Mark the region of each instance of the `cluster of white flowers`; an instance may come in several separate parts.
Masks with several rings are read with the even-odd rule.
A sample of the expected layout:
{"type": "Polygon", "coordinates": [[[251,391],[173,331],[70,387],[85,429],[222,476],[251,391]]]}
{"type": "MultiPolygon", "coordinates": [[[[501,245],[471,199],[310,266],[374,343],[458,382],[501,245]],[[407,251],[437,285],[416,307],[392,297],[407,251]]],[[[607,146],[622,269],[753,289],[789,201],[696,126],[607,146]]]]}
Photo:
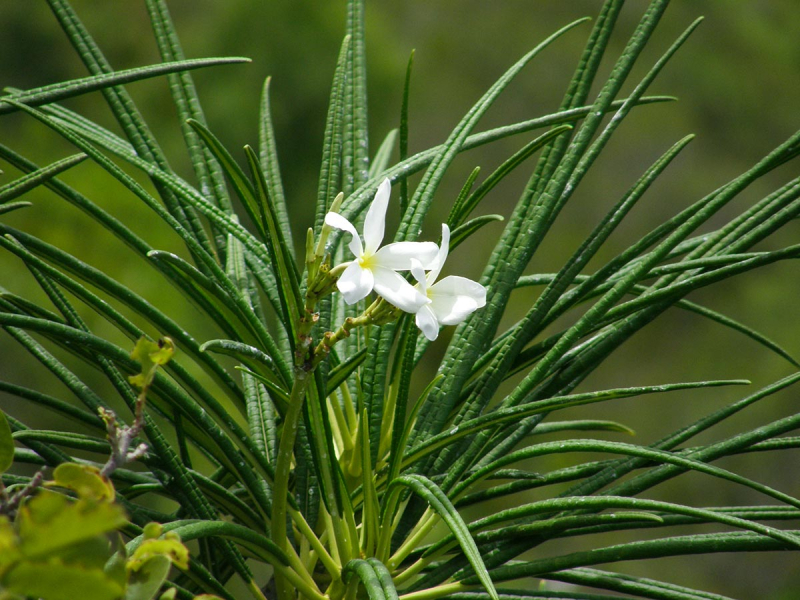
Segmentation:
{"type": "Polygon", "coordinates": [[[349,247],[356,259],[347,264],[336,285],[348,304],[353,304],[366,297],[373,291],[393,305],[416,316],[416,324],[429,340],[437,339],[440,325],[456,325],[486,303],[486,289],[478,283],[464,277],[448,276],[437,282],[449,250],[450,232],[447,224],[442,224],[442,241],[440,247],[431,242],[398,242],[379,247],[384,238],[385,220],[392,185],[387,177],[380,185],[366,215],[362,240],[352,223],[338,213],[329,212],[324,219],[327,225],[350,233],[352,237],[349,247]],[[397,272],[410,270],[417,283],[413,285],[397,272]]]}

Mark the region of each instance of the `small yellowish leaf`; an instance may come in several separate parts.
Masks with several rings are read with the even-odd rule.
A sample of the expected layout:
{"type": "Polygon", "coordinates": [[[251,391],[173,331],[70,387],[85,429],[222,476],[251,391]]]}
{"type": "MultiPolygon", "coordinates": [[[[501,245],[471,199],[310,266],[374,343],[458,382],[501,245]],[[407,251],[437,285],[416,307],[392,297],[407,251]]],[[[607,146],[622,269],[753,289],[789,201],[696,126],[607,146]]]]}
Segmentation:
{"type": "Polygon", "coordinates": [[[156,539],[162,536],[163,528],[161,524],[154,522],[146,524],[143,530],[143,534],[145,539],[156,539]]]}
{"type": "Polygon", "coordinates": [[[46,483],[48,487],[57,486],[72,490],[77,493],[80,498],[92,501],[113,501],[115,497],[115,491],[110,479],[100,474],[100,470],[93,466],[74,463],[62,463],[53,472],[53,480],[46,483]]]}
{"type": "Polygon", "coordinates": [[[151,557],[158,556],[164,556],[170,560],[175,566],[183,570],[188,569],[189,563],[189,551],[179,540],[173,539],[147,539],[142,542],[129,559],[127,565],[128,570],[132,572],[138,571],[151,557]]]}
{"type": "Polygon", "coordinates": [[[141,373],[129,377],[130,383],[140,388],[145,388],[151,383],[156,371],[157,367],[165,364],[171,359],[174,354],[175,350],[173,341],[168,337],[162,337],[157,343],[142,337],[137,342],[130,356],[133,359],[140,363],[142,367],[141,373]]]}

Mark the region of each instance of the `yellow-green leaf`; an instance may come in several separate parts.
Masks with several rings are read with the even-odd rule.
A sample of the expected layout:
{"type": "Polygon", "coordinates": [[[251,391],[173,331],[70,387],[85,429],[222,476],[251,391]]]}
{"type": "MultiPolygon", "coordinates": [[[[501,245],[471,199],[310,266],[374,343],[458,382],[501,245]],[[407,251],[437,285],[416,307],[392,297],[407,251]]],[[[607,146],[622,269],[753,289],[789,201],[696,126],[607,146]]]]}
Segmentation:
{"type": "Polygon", "coordinates": [[[141,364],[142,370],[140,374],[129,377],[130,383],[140,388],[145,388],[150,384],[154,376],[158,366],[166,364],[171,358],[175,352],[174,344],[169,337],[163,337],[156,342],[151,341],[142,336],[137,342],[131,354],[131,358],[135,360],[141,364]]]}
{"type": "MultiPolygon", "coordinates": [[[[159,598],[159,600],[175,600],[177,592],[177,588],[168,588],[159,598]]],[[[199,598],[199,595],[194,599],[199,598]]]]}
{"type": "Polygon", "coordinates": [[[85,500],[73,501],[58,493],[42,490],[37,496],[23,505],[18,516],[18,528],[22,552],[29,560],[47,556],[58,556],[61,551],[68,551],[70,547],[115,530],[125,525],[127,521],[124,511],[120,506],[110,503],[90,502],[85,500]]]}
{"type": "Polygon", "coordinates": [[[6,516],[0,514],[0,580],[2,580],[3,573],[15,562],[19,559],[20,555],[19,548],[19,541],[12,524],[6,516]]]}
{"type": "Polygon", "coordinates": [[[139,565],[136,571],[130,572],[127,589],[125,595],[125,600],[152,600],[156,595],[166,580],[171,566],[171,561],[166,555],[153,555],[139,565]]]}
{"type": "Polygon", "coordinates": [[[46,485],[62,487],[76,492],[80,498],[93,501],[113,501],[115,497],[115,490],[110,480],[100,474],[100,470],[93,466],[74,463],[62,463],[53,472],[53,481],[47,482],[46,485]]]}
{"type": "Polygon", "coordinates": [[[177,539],[172,537],[161,539],[148,539],[143,541],[135,551],[128,561],[127,565],[129,571],[136,572],[151,558],[155,556],[163,556],[167,558],[180,569],[188,569],[189,553],[188,549],[177,539]]]}
{"type": "Polygon", "coordinates": [[[154,522],[149,522],[143,529],[143,534],[145,539],[156,539],[162,536],[163,531],[163,527],[161,524],[154,522]]]}
{"type": "Polygon", "coordinates": [[[87,569],[77,565],[67,565],[51,561],[44,562],[24,561],[18,564],[7,573],[0,582],[2,586],[12,593],[27,597],[41,598],[43,600],[117,600],[122,597],[123,589],[119,584],[105,574],[102,569],[87,569]]]}

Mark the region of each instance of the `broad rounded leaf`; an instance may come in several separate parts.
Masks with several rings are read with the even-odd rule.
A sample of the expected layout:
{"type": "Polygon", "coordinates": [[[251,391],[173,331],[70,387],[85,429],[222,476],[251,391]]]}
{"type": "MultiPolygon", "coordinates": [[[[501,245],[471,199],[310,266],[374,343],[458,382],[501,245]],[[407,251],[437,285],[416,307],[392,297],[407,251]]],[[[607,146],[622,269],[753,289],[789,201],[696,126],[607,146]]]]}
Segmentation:
{"type": "Polygon", "coordinates": [[[3,579],[3,585],[9,592],[27,597],[41,598],[43,600],[117,600],[122,597],[123,590],[120,585],[100,569],[87,569],[77,565],[68,565],[50,562],[23,561],[8,572],[3,579]]]}
{"type": "Polygon", "coordinates": [[[154,598],[166,580],[171,567],[171,563],[170,559],[163,555],[152,556],[143,563],[135,572],[131,572],[128,583],[125,595],[125,600],[150,600],[154,598]]]}

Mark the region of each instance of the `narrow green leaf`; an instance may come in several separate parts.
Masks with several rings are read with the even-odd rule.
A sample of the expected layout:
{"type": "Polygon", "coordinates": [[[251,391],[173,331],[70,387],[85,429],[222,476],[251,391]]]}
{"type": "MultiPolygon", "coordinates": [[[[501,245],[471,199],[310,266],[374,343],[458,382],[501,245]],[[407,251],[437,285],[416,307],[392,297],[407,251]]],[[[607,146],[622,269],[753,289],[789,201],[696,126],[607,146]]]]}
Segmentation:
{"type": "Polygon", "coordinates": [[[653,579],[587,568],[575,568],[548,574],[547,578],[552,580],[610,590],[615,592],[641,595],[642,597],[661,598],[665,600],[731,600],[730,598],[716,594],[695,590],[669,583],[658,581],[653,579]]]}
{"type": "Polygon", "coordinates": [[[373,328],[366,344],[367,356],[361,372],[360,383],[362,397],[361,401],[367,410],[370,434],[371,439],[376,441],[372,448],[371,457],[373,464],[377,464],[380,437],[383,430],[383,423],[388,416],[385,411],[392,409],[391,402],[392,391],[388,383],[388,373],[391,354],[398,326],[395,322],[377,328],[373,328]]]}
{"type": "Polygon", "coordinates": [[[629,435],[635,435],[635,431],[624,424],[613,421],[603,420],[572,420],[560,422],[547,422],[539,424],[532,433],[535,435],[542,435],[564,431],[605,431],[621,433],[625,433],[629,435]]]}
{"type": "Polygon", "coordinates": [[[392,368],[392,387],[397,388],[395,403],[395,407],[390,430],[388,422],[386,427],[381,429],[381,440],[391,434],[391,442],[388,455],[389,469],[388,481],[391,481],[399,475],[402,462],[403,454],[406,450],[407,439],[420,408],[433,386],[433,382],[429,383],[425,391],[419,398],[413,407],[409,419],[406,415],[412,374],[414,367],[414,357],[419,331],[410,318],[406,318],[395,355],[395,359],[392,368]]]}
{"type": "Polygon", "coordinates": [[[197,134],[221,166],[223,172],[241,201],[252,223],[257,229],[262,242],[266,242],[268,237],[261,213],[261,209],[256,201],[254,188],[242,169],[217,137],[204,125],[197,121],[191,119],[186,122],[197,134]]]}
{"type": "Polygon", "coordinates": [[[377,177],[386,170],[389,165],[392,153],[396,144],[398,135],[398,130],[393,128],[384,139],[370,164],[368,177],[371,179],[377,177]]]}
{"type": "Polygon", "coordinates": [[[0,392],[19,397],[40,406],[54,410],[60,415],[97,429],[105,430],[105,425],[98,415],[79,408],[69,403],[57,398],[43,394],[37,391],[3,381],[0,381],[0,392]]]}
{"type": "Polygon", "coordinates": [[[367,350],[366,348],[332,368],[328,375],[326,386],[329,393],[335,390],[348,379],[351,374],[364,362],[367,357],[367,350]]]}
{"type": "MultiPolygon", "coordinates": [[[[19,105],[25,111],[52,128],[78,146],[140,198],[178,233],[193,253],[214,277],[215,281],[223,287],[253,331],[257,333],[259,340],[273,356],[281,371],[282,375],[287,381],[290,379],[288,366],[281,356],[277,346],[264,325],[252,311],[211,255],[207,253],[200,243],[171,216],[163,208],[145,189],[112,162],[96,150],[93,146],[36,110],[19,105]]],[[[217,222],[227,229],[238,233],[242,229],[227,216],[220,216],[220,211],[202,199],[201,207],[220,219],[217,222]]],[[[159,181],[175,186],[177,178],[166,172],[154,171],[148,166],[148,173],[159,181]]],[[[185,191],[181,184],[177,184],[179,191],[185,191]]],[[[193,189],[192,194],[200,195],[193,189]]],[[[246,244],[251,241],[243,240],[246,244]]]]}
{"type": "Polygon", "coordinates": [[[485,431],[487,439],[491,432],[496,432],[493,426],[508,422],[517,422],[526,417],[537,414],[548,413],[565,408],[646,394],[655,394],[678,390],[733,385],[747,385],[751,383],[746,380],[721,380],[717,381],[695,382],[611,389],[609,390],[553,397],[527,403],[512,408],[500,408],[488,413],[461,423],[416,445],[407,451],[404,460],[404,467],[435,451],[475,432],[485,431]]]}
{"type": "MultiPolygon", "coordinates": [[[[413,67],[414,51],[411,51],[407,65],[403,91],[403,96],[401,106],[399,130],[399,162],[405,161],[408,156],[408,145],[409,127],[408,123],[410,87],[411,77],[413,67]]],[[[400,215],[405,215],[408,205],[408,183],[407,178],[402,178],[400,185],[400,215]]]]}
{"type": "Polygon", "coordinates": [[[242,375],[243,386],[246,394],[248,430],[255,445],[261,453],[269,459],[270,463],[274,464],[277,434],[277,415],[265,386],[260,383],[256,378],[243,370],[242,375]]]}
{"type": "Polygon", "coordinates": [[[147,256],[153,263],[183,295],[188,300],[198,307],[200,311],[206,315],[229,337],[253,340],[258,338],[258,334],[254,333],[249,326],[248,319],[242,316],[236,305],[224,290],[200,271],[186,261],[174,254],[157,250],[149,251],[147,256]]]}
{"type": "MultiPolygon", "coordinates": [[[[220,385],[237,402],[241,400],[241,393],[234,381],[212,357],[199,351],[199,344],[181,327],[139,296],[101,272],[56,248],[19,231],[0,226],[0,232],[7,232],[26,246],[10,243],[6,237],[0,237],[0,245],[16,254],[28,264],[32,265],[82,300],[128,335],[134,342],[145,333],[126,319],[101,299],[71,278],[58,271],[30,252],[31,250],[45,257],[121,302],[143,317],[158,330],[173,338],[182,348],[196,358],[198,362],[220,385]]],[[[33,316],[48,317],[33,312],[33,316]]]]}
{"type": "MultiPolygon", "coordinates": [[[[800,365],[789,352],[772,339],[748,326],[726,315],[685,299],[676,301],[674,306],[694,313],[741,333],[790,362],[795,367],[800,365]]],[[[512,375],[529,366],[541,353],[531,353],[529,348],[519,354],[508,374],[512,375]]],[[[518,287],[544,285],[551,282],[557,276],[554,274],[539,274],[520,277],[518,287]]],[[[647,290],[646,286],[638,285],[632,288],[631,294],[641,294],[647,290]]],[[[603,286],[597,286],[594,292],[598,294],[610,289],[611,282],[603,286]]],[[[485,366],[485,362],[481,361],[475,365],[476,372],[485,366]]],[[[577,276],[574,281],[587,281],[589,277],[583,276],[577,276]]],[[[498,348],[494,348],[487,353],[497,352],[498,348]]],[[[659,271],[658,267],[650,273],[659,271]]],[[[728,258],[723,256],[718,258],[723,259],[728,258]]],[[[722,262],[736,262],[724,260],[722,262]]],[[[502,341],[500,337],[496,342],[502,341]]]]}
{"type": "MultiPolygon", "coordinates": [[[[0,188],[0,204],[4,204],[41,185],[84,160],[88,157],[83,153],[70,156],[55,162],[47,166],[27,174],[1,187],[0,188]]],[[[7,205],[6,207],[0,207],[2,209],[9,210],[7,205]]]]}
{"type": "MultiPolygon", "coordinates": [[[[228,355],[233,357],[250,366],[250,368],[258,373],[262,373],[264,369],[274,377],[277,378],[277,373],[275,369],[275,363],[271,357],[255,347],[238,341],[217,339],[207,341],[200,346],[200,352],[206,352],[210,350],[216,353],[228,355]]],[[[289,392],[280,385],[280,381],[271,381],[273,386],[277,386],[285,394],[289,392]]]]}
{"type": "MultiPolygon", "coordinates": [[[[373,443],[370,437],[369,419],[365,408],[361,410],[359,430],[361,455],[360,460],[363,498],[361,523],[362,527],[362,542],[360,546],[363,552],[368,555],[374,554],[379,535],[380,504],[375,486],[374,467],[372,447],[373,443]]],[[[374,446],[378,445],[379,440],[375,439],[374,446]]]]}
{"type": "Polygon", "coordinates": [[[15,93],[9,96],[0,96],[0,115],[13,112],[18,109],[13,105],[2,100],[8,98],[29,106],[38,106],[55,102],[87,93],[143,79],[162,76],[167,74],[218,65],[244,63],[249,63],[252,59],[240,57],[225,57],[220,58],[190,59],[134,68],[67,81],[15,93]]]}
{"type": "Polygon", "coordinates": [[[385,565],[376,558],[372,557],[367,559],[367,561],[373,569],[381,584],[386,600],[399,600],[398,594],[393,581],[391,574],[385,565]]]}
{"type": "Polygon", "coordinates": [[[466,524],[448,498],[436,484],[421,475],[414,474],[412,475],[403,475],[393,480],[387,489],[387,493],[401,485],[409,488],[423,499],[444,521],[455,537],[473,569],[478,579],[493,600],[499,600],[499,597],[474,540],[470,534],[466,524]]]}
{"type": "Polygon", "coordinates": [[[396,236],[397,240],[415,240],[421,227],[423,219],[432,201],[435,192],[445,172],[455,157],[461,150],[467,138],[479,120],[500,94],[527,63],[563,34],[585,21],[581,19],[564,27],[549,37],[523,57],[501,76],[498,80],[470,110],[452,132],[440,151],[433,159],[409,204],[410,209],[404,216],[396,236]]]}
{"type": "Polygon", "coordinates": [[[353,575],[357,576],[361,581],[370,600],[386,600],[384,589],[380,578],[372,564],[365,559],[357,558],[350,561],[346,564],[342,572],[343,578],[347,583],[353,575]]]}
{"type": "MultiPolygon", "coordinates": [[[[511,365],[518,360],[523,349],[559,312],[554,308],[548,315],[548,310],[557,303],[565,291],[595,254],[656,178],[687,144],[691,138],[684,138],[657,160],[618,203],[611,209],[577,250],[569,259],[508,337],[496,346],[497,354],[493,356],[490,364],[470,391],[470,395],[456,419],[456,423],[463,419],[480,413],[494,393],[502,380],[508,376],[511,365]]],[[[519,361],[519,365],[530,363],[546,354],[557,341],[554,337],[552,345],[540,344],[544,351],[540,354],[536,346],[526,352],[532,357],[519,361]]],[[[439,460],[437,468],[443,468],[450,457],[446,455],[439,460]]],[[[454,478],[456,473],[463,471],[463,467],[450,470],[454,478]]],[[[473,453],[470,449],[463,452],[467,457],[473,453]]],[[[473,446],[484,442],[478,439],[473,446]]],[[[453,447],[450,455],[459,450],[453,447]]],[[[462,460],[461,464],[466,466],[466,461],[462,460]]]]}
{"type": "MultiPolygon", "coordinates": [[[[800,374],[795,373],[765,387],[753,394],[719,410],[675,432],[654,444],[653,447],[662,450],[670,450],[753,404],[795,384],[800,380],[800,374]]],[[[711,461],[721,457],[750,447],[760,442],[792,431],[800,425],[800,416],[794,415],[707,446],[691,454],[694,460],[711,461]]],[[[631,481],[617,484],[612,487],[613,493],[622,494],[635,493],[664,481],[684,471],[671,465],[665,465],[634,477],[631,481]]],[[[623,476],[639,466],[642,461],[632,458],[619,462],[615,461],[596,475],[573,487],[578,494],[588,493],[577,489],[586,490],[590,493],[607,484],[609,475],[615,479],[623,476]]]]}
{"type": "MultiPolygon", "coordinates": [[[[720,552],[771,550],[787,549],[787,543],[752,535],[734,534],[707,534],[703,535],[684,536],[621,544],[590,550],[584,553],[572,553],[550,558],[544,558],[492,570],[493,575],[502,581],[545,575],[549,577],[555,571],[568,573],[570,568],[661,557],[720,552]]],[[[642,592],[641,587],[637,589],[630,585],[629,590],[642,592]]],[[[472,577],[464,580],[468,585],[472,577]]],[[[662,592],[661,597],[671,598],[662,592]]],[[[672,598],[682,598],[673,594],[672,598]]],[[[709,596],[698,596],[705,599],[709,596]]]]}
{"type": "Polygon", "coordinates": [[[254,371],[242,366],[234,367],[250,376],[254,377],[264,384],[272,394],[274,399],[280,403],[280,407],[284,413],[289,399],[289,395],[285,388],[280,386],[279,384],[256,371],[254,371]]]}
{"type": "Polygon", "coordinates": [[[14,443],[10,427],[3,411],[0,411],[0,475],[9,469],[13,462],[14,458],[14,443]]]}
{"type": "Polygon", "coordinates": [[[471,194],[460,202],[455,203],[448,218],[448,223],[452,227],[460,226],[486,195],[508,175],[535,152],[561,135],[573,129],[571,125],[563,125],[554,128],[530,142],[504,162],[471,194]]]}
{"type": "Polygon", "coordinates": [[[365,15],[365,0],[346,0],[346,34],[350,39],[346,59],[345,76],[343,82],[344,92],[342,152],[342,190],[346,196],[368,179],[369,165],[366,68],[365,15]]]}
{"type": "Polygon", "coordinates": [[[428,398],[431,391],[443,375],[439,374],[430,382],[419,396],[406,420],[405,424],[397,423],[395,433],[399,427],[403,427],[402,431],[402,435],[397,438],[396,446],[393,446],[393,452],[390,458],[391,462],[389,476],[389,482],[395,479],[407,462],[409,464],[414,461],[409,461],[407,453],[411,450],[407,448],[408,440],[420,409],[428,398]]]}
{"type": "MultiPolygon", "coordinates": [[[[678,455],[660,450],[625,443],[585,439],[579,439],[537,444],[512,453],[477,470],[458,486],[459,491],[464,490],[496,469],[530,457],[553,453],[598,451],[616,453],[653,460],[657,462],[670,464],[733,482],[752,489],[792,506],[800,507],[800,501],[788,495],[769,487],[721,468],[711,466],[694,458],[678,455]]],[[[800,538],[781,532],[780,535],[776,533],[765,533],[773,537],[800,545],[800,538]]]]}
{"type": "MultiPolygon", "coordinates": [[[[451,374],[440,390],[436,390],[429,405],[420,417],[419,436],[438,432],[447,420],[474,361],[493,337],[507,302],[512,287],[543,239],[554,216],[554,211],[573,171],[589,147],[605,113],[621,87],[666,6],[664,1],[652,3],[643,17],[589,113],[567,148],[566,136],[555,139],[552,145],[554,156],[546,149],[504,232],[494,251],[495,260],[486,270],[482,280],[493,292],[479,316],[468,320],[458,328],[442,364],[442,369],[451,374]]],[[[622,2],[607,2],[593,32],[581,63],[565,98],[564,109],[584,100],[622,2]]]]}
{"type": "MultiPolygon", "coordinates": [[[[169,86],[177,112],[187,150],[200,187],[214,204],[231,215],[233,212],[223,176],[219,165],[209,151],[201,144],[196,132],[186,123],[190,118],[202,123],[206,123],[201,104],[191,74],[187,71],[168,75],[169,86]]],[[[165,0],[147,0],[146,4],[162,60],[166,62],[186,59],[166,4],[165,0]]],[[[212,224],[214,247],[220,258],[221,263],[225,262],[225,235],[212,224]]]]}
{"type": "Polygon", "coordinates": [[[13,439],[27,445],[27,441],[38,441],[58,446],[98,453],[104,455],[108,455],[111,447],[106,439],[89,435],[67,432],[39,430],[29,429],[13,433],[13,439]]]}
{"type": "Polygon", "coordinates": [[[14,202],[0,205],[0,214],[8,213],[18,209],[33,206],[33,204],[26,201],[20,202],[14,202]]]}
{"type": "Polygon", "coordinates": [[[341,188],[341,170],[343,129],[344,85],[346,62],[349,51],[350,37],[346,36],[343,41],[339,53],[334,73],[326,120],[322,152],[322,156],[314,221],[314,231],[319,232],[323,224],[324,218],[334,198],[341,188]]]}
{"type": "MultiPolygon", "coordinates": [[[[258,549],[260,556],[268,557],[269,563],[281,566],[289,566],[289,560],[283,551],[270,539],[244,526],[223,521],[213,520],[209,521],[201,520],[177,520],[163,525],[164,532],[174,532],[178,534],[183,542],[187,542],[212,536],[219,536],[228,538],[244,544],[251,549],[258,549]]],[[[129,554],[133,553],[145,539],[140,536],[127,543],[127,550],[129,554]]]]}
{"type": "Polygon", "coordinates": [[[289,258],[295,261],[294,248],[285,195],[281,178],[270,102],[269,91],[271,78],[268,77],[264,84],[262,94],[259,125],[260,171],[263,175],[265,182],[266,195],[270,200],[270,207],[272,212],[276,230],[281,232],[284,245],[289,258]]]}
{"type": "Polygon", "coordinates": [[[452,207],[447,220],[448,225],[452,228],[456,227],[460,221],[459,222],[458,215],[460,214],[464,204],[468,197],[481,170],[479,166],[476,166],[472,171],[465,181],[452,207]]]}
{"type": "Polygon", "coordinates": [[[449,247],[451,251],[484,226],[492,222],[501,222],[504,220],[501,215],[493,214],[475,218],[459,226],[451,232],[451,235],[449,247]]]}
{"type": "MultiPolygon", "coordinates": [[[[287,231],[281,230],[280,212],[270,195],[269,184],[261,170],[257,154],[249,146],[245,146],[245,151],[252,178],[255,183],[254,188],[261,218],[263,222],[268,241],[267,245],[276,274],[278,287],[282,303],[285,305],[286,317],[289,321],[285,325],[290,334],[289,342],[293,345],[295,338],[294,329],[299,320],[303,304],[298,281],[298,270],[293,258],[293,253],[289,248],[287,231]]],[[[273,164],[272,171],[277,168],[273,164]]]]}

